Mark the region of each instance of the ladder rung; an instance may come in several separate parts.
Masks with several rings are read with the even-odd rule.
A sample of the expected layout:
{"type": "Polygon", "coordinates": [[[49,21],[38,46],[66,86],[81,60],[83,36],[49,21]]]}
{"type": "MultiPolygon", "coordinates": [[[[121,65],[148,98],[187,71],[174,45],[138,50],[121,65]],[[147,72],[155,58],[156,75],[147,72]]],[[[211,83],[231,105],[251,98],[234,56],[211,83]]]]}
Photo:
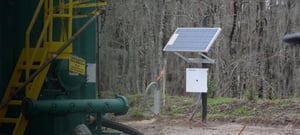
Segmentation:
{"type": "Polygon", "coordinates": [[[20,100],[10,100],[11,101],[7,104],[9,105],[21,105],[22,103],[22,101],[20,100]]]}
{"type": "Polygon", "coordinates": [[[18,119],[19,118],[0,118],[0,123],[17,123],[18,119]]]}
{"type": "Polygon", "coordinates": [[[71,17],[71,15],[69,14],[53,14],[53,17],[71,17]]]}
{"type": "MultiPolygon", "coordinates": [[[[32,69],[36,70],[40,68],[40,65],[32,65],[31,64],[30,69],[32,69]]],[[[25,70],[26,69],[26,65],[22,65],[21,67],[20,65],[20,69],[25,70]]]]}
{"type": "MultiPolygon", "coordinates": [[[[22,82],[16,82],[12,83],[8,86],[17,88],[22,85],[22,82]]],[[[32,85],[32,83],[30,83],[26,86],[28,86],[32,85]]]]}
{"type": "Polygon", "coordinates": [[[15,83],[11,83],[10,86],[13,87],[18,87],[23,84],[19,82],[13,82],[15,83]]]}

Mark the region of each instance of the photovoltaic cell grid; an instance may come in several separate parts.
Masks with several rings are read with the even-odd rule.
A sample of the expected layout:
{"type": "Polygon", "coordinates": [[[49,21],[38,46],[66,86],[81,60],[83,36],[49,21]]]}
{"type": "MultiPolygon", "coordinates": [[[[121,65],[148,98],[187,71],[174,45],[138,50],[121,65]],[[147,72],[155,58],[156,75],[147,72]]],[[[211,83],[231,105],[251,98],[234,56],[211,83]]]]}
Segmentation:
{"type": "Polygon", "coordinates": [[[173,35],[171,37],[167,44],[164,48],[163,50],[165,51],[184,52],[208,52],[213,43],[219,34],[221,30],[221,28],[201,28],[197,27],[199,28],[177,28],[173,35]]]}

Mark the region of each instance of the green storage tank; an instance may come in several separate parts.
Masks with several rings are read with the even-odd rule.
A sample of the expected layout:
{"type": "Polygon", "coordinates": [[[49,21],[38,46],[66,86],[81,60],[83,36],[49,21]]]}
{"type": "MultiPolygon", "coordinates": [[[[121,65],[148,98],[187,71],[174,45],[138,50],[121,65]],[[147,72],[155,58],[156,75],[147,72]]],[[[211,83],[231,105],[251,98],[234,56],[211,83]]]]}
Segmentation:
{"type": "MultiPolygon", "coordinates": [[[[26,99],[23,105],[24,114],[30,114],[29,122],[25,132],[26,135],[55,135],[74,134],[74,130],[80,125],[95,119],[97,125],[93,124],[88,127],[93,134],[111,134],[102,131],[101,126],[104,125],[121,130],[126,133],[133,134],[142,134],[136,130],[130,128],[123,125],[115,124],[110,121],[106,120],[103,116],[107,113],[126,114],[128,107],[127,101],[125,97],[118,97],[114,99],[96,99],[96,56],[97,24],[94,20],[73,42],[73,53],[71,54],[86,60],[86,75],[70,74],[68,67],[69,60],[55,60],[52,64],[46,78],[40,95],[37,101],[26,99]],[[84,110],[89,108],[93,110],[87,111],[84,110]],[[62,112],[53,113],[53,110],[62,112]],[[52,114],[46,113],[52,110],[52,114]],[[99,108],[93,109],[94,105],[99,108]]],[[[1,11],[0,14],[1,19],[0,24],[0,97],[2,97],[7,86],[21,51],[25,44],[25,33],[33,14],[38,4],[39,0],[2,0],[0,6],[1,11]]],[[[43,26],[43,16],[40,14],[32,32],[32,43],[37,42],[39,35],[34,33],[40,33],[43,26]]],[[[73,19],[73,32],[76,32],[90,17],[73,19]]],[[[79,13],[90,12],[96,9],[95,8],[81,8],[74,10],[79,13]]],[[[0,134],[6,130],[9,135],[13,126],[0,127],[0,134]]],[[[54,21],[54,27],[60,28],[60,21],[54,21]]],[[[59,31],[54,31],[54,38],[59,38],[59,31]]],[[[54,0],[54,4],[58,4],[58,0],[54,0]]],[[[111,133],[114,134],[123,134],[121,133],[111,133]]],[[[97,1],[93,0],[92,3],[97,1]]]]}

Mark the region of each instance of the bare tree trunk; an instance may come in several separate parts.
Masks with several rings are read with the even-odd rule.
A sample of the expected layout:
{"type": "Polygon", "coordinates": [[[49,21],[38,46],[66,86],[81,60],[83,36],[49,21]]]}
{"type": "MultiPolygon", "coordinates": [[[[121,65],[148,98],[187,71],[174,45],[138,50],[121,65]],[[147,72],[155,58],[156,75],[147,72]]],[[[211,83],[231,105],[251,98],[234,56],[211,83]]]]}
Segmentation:
{"type": "MultiPolygon", "coordinates": [[[[212,27],[221,27],[222,31],[209,53],[210,57],[215,58],[217,63],[211,66],[210,77],[216,84],[216,96],[228,96],[232,97],[243,98],[247,90],[254,90],[260,98],[285,98],[300,95],[299,73],[300,69],[299,54],[299,48],[286,45],[282,42],[282,38],[285,34],[300,31],[300,18],[299,13],[300,1],[296,0],[275,1],[219,0],[194,0],[184,1],[160,0],[148,1],[129,0],[125,1],[109,1],[104,24],[103,31],[100,35],[99,55],[100,59],[100,89],[110,92],[139,93],[143,91],[148,83],[152,81],[161,68],[163,55],[162,50],[168,39],[177,27],[199,27],[201,19],[208,15],[209,23],[212,27]]],[[[168,63],[166,88],[169,94],[185,94],[185,74],[184,70],[186,63],[172,54],[168,53],[164,56],[166,56],[168,63]]]]}

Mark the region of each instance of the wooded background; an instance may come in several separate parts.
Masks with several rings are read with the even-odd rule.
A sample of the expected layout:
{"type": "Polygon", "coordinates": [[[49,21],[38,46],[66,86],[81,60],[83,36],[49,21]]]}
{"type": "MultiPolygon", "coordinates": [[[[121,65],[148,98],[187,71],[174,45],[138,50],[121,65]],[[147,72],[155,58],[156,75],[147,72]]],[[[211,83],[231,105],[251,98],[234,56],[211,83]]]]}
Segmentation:
{"type": "Polygon", "coordinates": [[[162,50],[177,27],[201,27],[205,17],[209,27],[221,27],[222,31],[210,51],[208,55],[216,60],[216,64],[210,65],[209,80],[209,93],[210,97],[226,96],[239,98],[243,98],[248,91],[254,92],[260,98],[287,98],[300,96],[300,46],[290,45],[282,42],[284,35],[295,32],[300,32],[300,0],[109,0],[106,12],[102,19],[103,27],[99,34],[99,73],[100,79],[99,92],[108,91],[121,94],[132,94],[143,93],[150,82],[155,81],[156,76],[158,76],[164,64],[164,58],[167,62],[166,69],[166,90],[169,95],[185,95],[185,68],[190,65],[172,53],[163,52],[162,50]]]}

